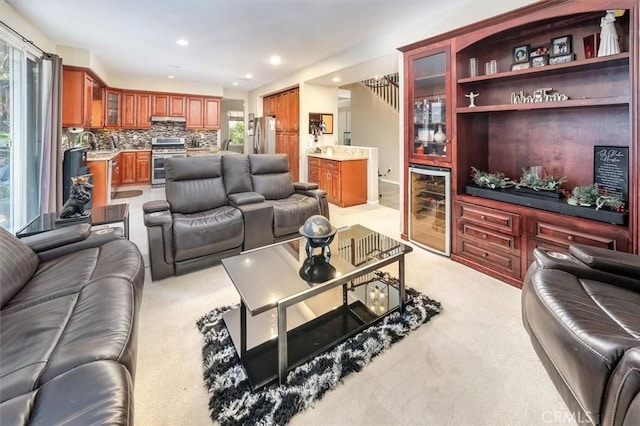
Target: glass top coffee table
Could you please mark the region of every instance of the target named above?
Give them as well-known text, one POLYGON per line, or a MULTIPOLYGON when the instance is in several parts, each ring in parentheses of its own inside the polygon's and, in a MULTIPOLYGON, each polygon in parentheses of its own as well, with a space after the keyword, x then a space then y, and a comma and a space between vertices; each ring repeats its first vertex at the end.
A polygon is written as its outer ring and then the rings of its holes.
POLYGON ((404 256, 412 251, 412 247, 359 225, 339 229, 331 245, 332 254, 328 262, 318 249, 312 257, 308 258, 305 250, 306 238, 300 238, 253 250, 222 260, 223 265, 240 295, 241 302, 238 308, 227 311, 223 318, 254 390, 278 380, 285 383, 288 371, 318 354, 332 347, 396 310, 402 310, 406 300, 404 282, 404 256), (398 270, 388 273, 387 268, 395 269, 395 262, 398 270))

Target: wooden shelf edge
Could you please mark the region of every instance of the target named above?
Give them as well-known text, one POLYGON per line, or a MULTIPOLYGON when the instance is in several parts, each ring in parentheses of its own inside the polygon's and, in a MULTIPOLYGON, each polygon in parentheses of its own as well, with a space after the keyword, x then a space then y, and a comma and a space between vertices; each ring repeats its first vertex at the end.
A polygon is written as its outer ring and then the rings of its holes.
POLYGON ((549 65, 542 67, 531 68, 523 70, 502 72, 497 74, 485 75, 473 77, 461 78, 457 80, 457 84, 465 84, 506 79, 517 77, 530 76, 534 74, 542 75, 547 73, 551 74, 558 71, 567 70, 573 71, 577 68, 597 68, 603 66, 609 66, 613 63, 618 62, 623 63, 629 61, 630 55, 628 51, 623 53, 601 57, 586 59, 561 64, 549 65))
POLYGON ((571 99, 566 101, 556 102, 544 102, 517 104, 505 104, 457 108, 455 113, 462 114, 488 112, 511 111, 518 111, 542 109, 552 109, 569 108, 584 107, 605 106, 628 105, 630 101, 629 96, 614 96, 614 97, 587 99, 571 99))

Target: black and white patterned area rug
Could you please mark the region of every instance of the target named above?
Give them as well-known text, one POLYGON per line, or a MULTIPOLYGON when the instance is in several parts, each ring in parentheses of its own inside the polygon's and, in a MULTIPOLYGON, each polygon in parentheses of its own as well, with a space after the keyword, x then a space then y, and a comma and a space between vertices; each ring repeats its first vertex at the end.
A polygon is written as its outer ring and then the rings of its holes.
POLYGON ((293 415, 310 407, 328 391, 336 387, 346 375, 359 371, 376 356, 439 313, 442 309, 441 304, 414 290, 406 289, 411 298, 402 315, 397 311, 327 352, 321 354, 291 371, 284 385, 275 384, 252 392, 244 369, 236 352, 222 316, 230 307, 215 309, 196 321, 204 339, 203 358, 205 383, 210 399, 211 418, 223 425, 285 425, 293 415))

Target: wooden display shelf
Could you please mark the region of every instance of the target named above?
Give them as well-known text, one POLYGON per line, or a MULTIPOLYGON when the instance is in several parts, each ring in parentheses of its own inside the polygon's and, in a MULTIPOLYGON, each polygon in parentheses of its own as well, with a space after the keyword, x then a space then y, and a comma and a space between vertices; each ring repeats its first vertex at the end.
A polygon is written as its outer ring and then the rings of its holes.
POLYGON ((591 70, 610 67, 614 65, 628 66, 630 55, 628 51, 623 53, 601 57, 587 59, 558 64, 550 65, 522 70, 502 72, 495 74, 463 78, 457 80, 458 84, 485 83, 483 82, 503 81, 550 75, 586 70, 591 70))
POLYGON ((515 104, 503 104, 469 107, 456 108, 456 112, 460 114, 490 112, 515 111, 545 109, 576 108, 585 107, 605 106, 628 105, 630 101, 630 96, 612 96, 614 97, 583 99, 570 99, 565 101, 551 102, 542 102, 515 104))

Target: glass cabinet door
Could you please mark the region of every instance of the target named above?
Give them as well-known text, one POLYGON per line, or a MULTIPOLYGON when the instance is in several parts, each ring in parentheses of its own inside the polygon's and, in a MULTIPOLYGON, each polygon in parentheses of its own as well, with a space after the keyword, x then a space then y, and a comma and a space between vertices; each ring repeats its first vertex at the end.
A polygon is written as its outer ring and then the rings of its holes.
POLYGON ((413 134, 409 136, 412 142, 411 157, 437 159, 450 161, 450 154, 447 121, 447 64, 448 60, 446 50, 429 55, 413 59, 412 64, 412 92, 413 134))

